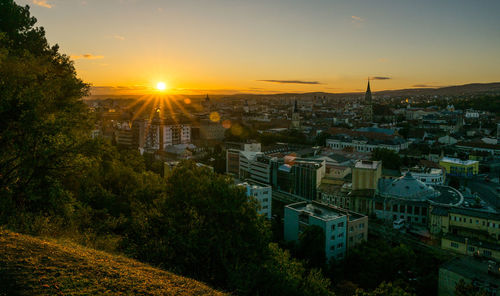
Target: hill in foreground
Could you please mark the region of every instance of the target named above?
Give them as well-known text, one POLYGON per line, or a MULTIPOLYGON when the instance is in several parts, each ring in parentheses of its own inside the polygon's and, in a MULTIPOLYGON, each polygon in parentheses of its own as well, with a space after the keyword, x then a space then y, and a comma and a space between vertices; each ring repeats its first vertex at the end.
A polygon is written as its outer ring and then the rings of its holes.
POLYGON ((0 295, 97 295, 101 294, 118 295, 225 295, 202 283, 161 270, 128 258, 90 249, 71 243, 59 243, 55 241, 45 240, 0 229, 0 295))

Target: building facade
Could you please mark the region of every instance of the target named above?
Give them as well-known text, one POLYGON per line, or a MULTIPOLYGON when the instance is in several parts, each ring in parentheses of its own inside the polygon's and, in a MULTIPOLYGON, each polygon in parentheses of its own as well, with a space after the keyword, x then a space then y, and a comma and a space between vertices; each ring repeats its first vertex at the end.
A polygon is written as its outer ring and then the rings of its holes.
POLYGON ((348 249, 362 242, 367 240, 368 220, 366 216, 341 209, 332 207, 318 202, 301 202, 285 206, 284 236, 286 241, 298 241, 301 233, 310 225, 315 225, 323 229, 325 236, 325 254, 327 258, 341 259, 345 257, 348 249))
POLYGON ((261 184, 254 182, 245 182, 238 185, 244 186, 246 190, 247 197, 252 197, 256 199, 260 206, 260 208, 258 211, 259 214, 264 216, 268 219, 271 219, 272 209, 272 187, 269 185, 261 184))
POLYGON ((445 169, 447 175, 459 177, 471 177, 479 173, 479 161, 471 160, 461 160, 456 158, 444 157, 439 161, 439 165, 445 169))

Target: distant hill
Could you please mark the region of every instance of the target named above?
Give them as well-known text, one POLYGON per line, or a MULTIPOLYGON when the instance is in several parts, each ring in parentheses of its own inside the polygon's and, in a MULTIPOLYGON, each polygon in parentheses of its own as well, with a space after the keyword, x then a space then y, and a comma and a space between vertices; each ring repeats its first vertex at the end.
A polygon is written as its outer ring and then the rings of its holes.
POLYGON ((397 94, 406 95, 468 95, 484 93, 500 93, 500 83, 473 83, 463 85, 451 86, 432 88, 416 88, 396 90, 390 90, 375 92, 376 94, 399 95, 397 94))
MULTIPOLYGON (((377 86, 373 82, 372 85, 372 92, 376 95, 404 96, 423 95, 448 95, 452 96, 463 95, 486 94, 500 94, 500 82, 490 83, 474 83, 462 85, 439 87, 421 87, 393 90, 377 90, 377 86)), ((359 96, 364 94, 364 90, 359 92, 332 93, 324 92, 290 93, 255 94, 249 93, 240 93, 231 95, 215 94, 209 97, 213 99, 222 98, 247 98, 252 97, 257 98, 261 97, 284 96, 294 96, 298 97, 305 96, 309 97, 314 96, 342 97, 349 96, 359 96)), ((94 100, 117 99, 138 99, 144 96, 136 95, 93 95, 84 99, 94 100)), ((196 98, 201 99, 205 98, 206 94, 201 95, 185 95, 191 98, 196 98)))
POLYGON ((173 274, 127 258, 87 248, 71 243, 62 243, 50 240, 45 240, 0 229, 0 295, 116 295, 225 295, 199 282, 173 274))

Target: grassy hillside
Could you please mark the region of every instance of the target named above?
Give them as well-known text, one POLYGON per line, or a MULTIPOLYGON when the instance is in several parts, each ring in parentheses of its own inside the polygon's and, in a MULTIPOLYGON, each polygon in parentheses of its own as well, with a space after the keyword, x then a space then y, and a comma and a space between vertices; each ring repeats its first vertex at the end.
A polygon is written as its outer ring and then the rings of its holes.
POLYGON ((45 240, 0 229, 0 295, 97 295, 101 294, 118 295, 224 295, 199 282, 157 269, 130 259, 90 249, 71 243, 59 243, 55 241, 45 240))

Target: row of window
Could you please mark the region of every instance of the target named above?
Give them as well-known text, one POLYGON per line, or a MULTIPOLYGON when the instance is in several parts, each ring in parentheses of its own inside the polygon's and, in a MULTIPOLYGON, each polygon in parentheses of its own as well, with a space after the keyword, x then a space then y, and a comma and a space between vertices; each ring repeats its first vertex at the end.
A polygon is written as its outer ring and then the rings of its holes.
MULTIPOLYGON (((338 234, 337 237, 340 238, 344 237, 344 232, 342 232, 338 234)), ((331 236, 331 240, 335 240, 336 238, 335 234, 331 236)))
MULTIPOLYGON (((337 224, 337 227, 344 227, 344 222, 341 222, 337 224)), ((335 231, 336 226, 334 223, 331 227, 331 230, 334 231, 335 231)))
MULTIPOLYGON (((454 216, 452 215, 451 217, 453 221, 455 221, 465 223, 473 224, 473 220, 472 218, 466 219, 468 218, 463 218, 458 216, 454 216)), ((483 220, 482 222, 482 226, 485 226, 493 228, 500 228, 500 224, 499 224, 492 222, 487 222, 483 220)), ((478 219, 476 219, 475 222, 476 226, 480 224, 478 219)))
MULTIPOLYGON (((405 213, 409 214, 426 216, 427 214, 427 208, 425 207, 406 205, 406 207, 403 205, 398 205, 396 204, 392 206, 392 212, 396 212, 405 213)), ((375 203, 375 207, 378 211, 383 209, 383 207, 382 203, 378 202, 375 203)), ((385 209, 387 211, 391 211, 391 206, 388 204, 386 204, 385 209)))
MULTIPOLYGON (((492 254, 490 250, 483 250, 483 255, 489 257, 491 257, 492 254)), ((450 245, 451 247, 455 248, 459 248, 459 244, 455 242, 451 242, 450 245)), ((468 249, 469 252, 475 252, 476 250, 476 248, 472 246, 469 246, 468 249)))
MULTIPOLYGON (((408 216, 407 215, 406 219, 408 223, 412 222, 412 217, 408 216)), ((420 219, 418 218, 420 217, 413 217, 413 222, 414 222, 418 223, 420 219)), ((426 222, 426 218, 422 216, 421 221, 424 225, 426 222)), ((393 215, 393 220, 397 220, 398 218, 398 216, 397 215, 393 215)), ((405 216, 403 215, 400 216, 401 219, 405 219, 405 216)))
POLYGON ((338 249, 343 248, 343 243, 338 243, 340 244, 337 244, 336 248, 335 245, 332 245, 330 248, 331 251, 333 251, 337 248, 338 249))

